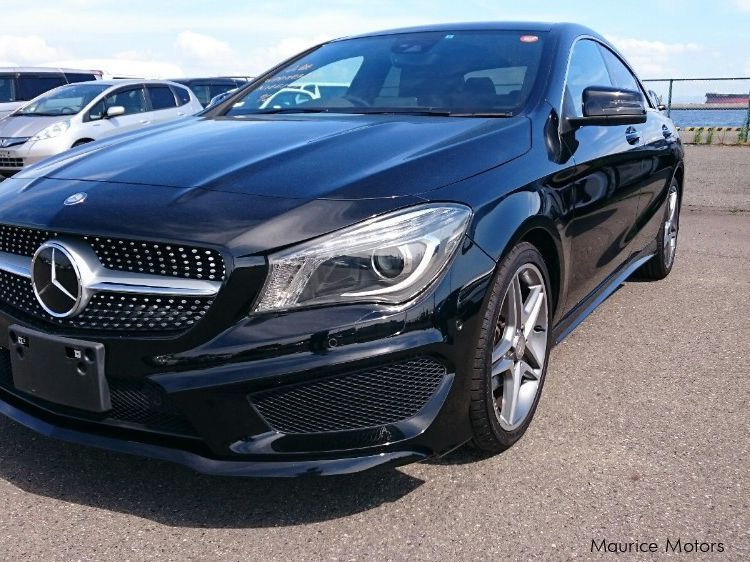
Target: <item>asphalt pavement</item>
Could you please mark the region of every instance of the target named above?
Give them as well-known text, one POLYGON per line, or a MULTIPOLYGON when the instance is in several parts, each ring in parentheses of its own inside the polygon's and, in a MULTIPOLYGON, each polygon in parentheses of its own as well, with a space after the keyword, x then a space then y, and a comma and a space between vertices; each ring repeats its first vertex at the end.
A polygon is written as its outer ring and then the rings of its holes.
POLYGON ((670 553, 674 559, 750 560, 750 258, 750 147, 687 147, 688 180, 675 268, 669 278, 660 282, 627 282, 554 352, 538 414, 523 440, 502 455, 484 459, 462 449, 443 459, 384 472, 316 480, 249 480, 205 477, 173 465, 70 445, 36 435, 4 418, 0 419, 0 558, 11 560, 400 560, 653 559, 663 557, 667 543, 714 543, 713 553, 670 553), (657 542, 657 554, 610 555, 591 551, 591 542, 657 542))

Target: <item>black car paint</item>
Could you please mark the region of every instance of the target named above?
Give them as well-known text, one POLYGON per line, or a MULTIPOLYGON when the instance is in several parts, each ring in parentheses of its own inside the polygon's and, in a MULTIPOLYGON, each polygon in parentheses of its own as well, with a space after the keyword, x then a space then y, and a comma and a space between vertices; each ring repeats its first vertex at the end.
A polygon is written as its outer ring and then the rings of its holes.
MULTIPOLYGON (((556 298, 552 325, 558 342, 630 273, 652 255, 670 181, 682 177, 683 149, 671 122, 651 108, 636 146, 625 140, 627 126, 596 126, 563 132, 561 100, 570 45, 581 35, 607 43, 588 29, 572 25, 506 24, 505 28, 550 32, 540 72, 545 81, 537 87, 524 114, 508 119, 383 116, 262 116, 231 121, 218 116, 232 98, 192 120, 89 145, 27 170, 1 185, 0 222, 72 232, 200 244, 221 250, 227 259, 229 278, 207 317, 195 328, 176 338, 127 337, 103 332, 95 339, 107 347, 107 373, 124 377, 149 377, 164 388, 197 429, 202 439, 186 439, 113 426, 103 427, 30 404, 24 396, 2 391, 0 410, 32 428, 73 441, 180 462, 203 472, 266 475, 342 473, 383 464, 398 464, 446 452, 468 440, 469 361, 495 265, 515 242, 525 238, 537 244, 547 259, 556 298), (349 305, 248 316, 266 273, 266 253, 358 222, 370 216, 427 201, 465 203, 475 214, 459 254, 444 278, 408 307, 349 305), (382 363, 417 354, 435 355, 445 362, 453 376, 416 421, 384 428, 384 443, 357 449, 346 431, 309 439, 271 432, 246 398, 248 392, 382 363), (61 201, 78 190, 89 193, 85 206, 63 207, 61 201)), ((6 311, 0 314, 0 332, 23 320, 6 311)), ((444 26, 448 30, 473 26, 444 26)), ((74 332, 49 329, 62 335, 74 332)))

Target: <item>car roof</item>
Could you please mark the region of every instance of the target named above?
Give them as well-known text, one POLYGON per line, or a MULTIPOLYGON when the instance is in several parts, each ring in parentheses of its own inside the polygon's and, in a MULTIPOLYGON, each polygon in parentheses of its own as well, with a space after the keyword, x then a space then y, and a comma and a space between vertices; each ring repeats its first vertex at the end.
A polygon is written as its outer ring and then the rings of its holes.
POLYGON ((498 22, 464 22, 428 25, 404 28, 398 28, 368 33, 336 39, 335 41, 347 39, 404 33, 431 32, 464 31, 522 31, 539 32, 562 31, 584 35, 599 36, 594 31, 578 24, 570 23, 533 22, 525 21, 502 21, 498 22))
POLYGON ((120 86, 124 86, 142 84, 157 84, 162 85, 167 84, 182 87, 185 85, 175 83, 175 82, 167 80, 149 79, 108 79, 106 80, 98 80, 73 83, 68 85, 75 85, 88 84, 113 87, 120 86))
POLYGON ((70 73, 99 74, 102 72, 98 70, 86 69, 56 68, 58 67, 17 67, 0 67, 0 73, 57 73, 61 72, 70 73))
POLYGON ((185 84, 193 82, 198 82, 203 81, 208 82, 233 84, 240 80, 239 78, 226 77, 222 76, 216 77, 202 77, 182 78, 170 79, 171 81, 180 83, 185 84))

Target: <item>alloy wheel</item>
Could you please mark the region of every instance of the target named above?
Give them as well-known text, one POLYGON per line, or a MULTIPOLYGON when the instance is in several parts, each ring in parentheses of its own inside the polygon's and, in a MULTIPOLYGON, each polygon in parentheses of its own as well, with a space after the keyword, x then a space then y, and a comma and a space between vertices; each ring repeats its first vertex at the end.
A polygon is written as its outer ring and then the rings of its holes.
POLYGON ((664 225, 663 256, 665 268, 669 269, 673 263, 675 255, 679 225, 679 219, 678 196, 676 188, 672 187, 669 192, 668 197, 668 201, 667 218, 664 225))
POLYGON ((525 421, 534 403, 544 371, 547 350, 548 306, 547 290, 542 273, 534 264, 525 264, 516 271, 504 297, 498 321, 495 328, 491 372, 495 414, 501 427, 507 431, 516 429, 525 421))

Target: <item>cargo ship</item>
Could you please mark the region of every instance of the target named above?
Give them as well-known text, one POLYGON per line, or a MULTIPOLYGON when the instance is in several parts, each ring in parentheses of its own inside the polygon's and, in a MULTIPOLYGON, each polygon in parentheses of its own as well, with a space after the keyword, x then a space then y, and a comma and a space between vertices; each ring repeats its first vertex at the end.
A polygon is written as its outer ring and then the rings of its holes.
POLYGON ((728 104, 744 106, 748 106, 750 103, 750 94, 732 94, 710 93, 706 93, 706 104, 728 104))

